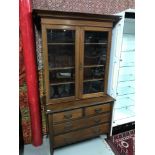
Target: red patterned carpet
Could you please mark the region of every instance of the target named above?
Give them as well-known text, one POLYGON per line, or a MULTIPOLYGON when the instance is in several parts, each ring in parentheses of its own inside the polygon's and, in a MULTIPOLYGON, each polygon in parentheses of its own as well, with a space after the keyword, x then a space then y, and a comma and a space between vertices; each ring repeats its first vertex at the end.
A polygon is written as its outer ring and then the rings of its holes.
MULTIPOLYGON (((27 144, 31 144, 32 140, 31 126, 31 122, 29 109, 28 98, 27 91, 26 76, 24 60, 23 51, 22 39, 20 35, 19 37, 19 105, 21 113, 22 121, 22 125, 23 133, 24 143, 27 144)), ((43 83, 43 78, 42 71, 38 71, 40 94, 41 113, 42 115, 42 131, 43 135, 47 134, 46 122, 45 111, 44 105, 42 100, 41 100, 43 97, 43 89, 41 84, 43 83)))
POLYGON ((135 155, 135 130, 131 130, 129 131, 128 131, 114 135, 115 136, 109 137, 111 138, 107 140, 107 144, 108 143, 115 154, 116 155, 135 155))

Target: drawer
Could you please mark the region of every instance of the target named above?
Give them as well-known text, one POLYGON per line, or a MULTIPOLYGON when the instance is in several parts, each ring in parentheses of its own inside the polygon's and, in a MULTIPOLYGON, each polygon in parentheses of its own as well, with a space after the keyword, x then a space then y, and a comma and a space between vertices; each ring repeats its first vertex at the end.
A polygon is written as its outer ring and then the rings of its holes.
POLYGON ((68 144, 69 144, 79 141, 90 138, 98 136, 104 133, 106 134, 109 133, 110 125, 109 123, 107 123, 93 127, 85 129, 72 132, 66 134, 60 135, 54 137, 54 148, 68 144))
POLYGON ((98 115, 93 117, 85 118, 78 120, 76 120, 64 123, 53 125, 54 135, 61 134, 59 133, 64 133, 75 130, 84 128, 100 124, 106 122, 110 122, 111 118, 111 113, 106 113, 104 114, 98 115))
POLYGON ((111 106, 109 103, 107 104, 100 105, 88 107, 85 109, 85 114, 86 116, 99 114, 105 112, 111 111, 111 106))
POLYGON ((54 123, 64 121, 66 121, 78 118, 82 117, 82 109, 74 109, 76 110, 72 110, 58 113, 54 113, 53 116, 53 121, 54 123))

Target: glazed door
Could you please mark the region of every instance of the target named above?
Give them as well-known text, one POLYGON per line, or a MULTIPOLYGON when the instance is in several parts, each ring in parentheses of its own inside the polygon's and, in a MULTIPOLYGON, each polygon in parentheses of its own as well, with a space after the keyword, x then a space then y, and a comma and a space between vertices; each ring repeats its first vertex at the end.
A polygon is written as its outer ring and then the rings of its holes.
POLYGON ((69 100, 74 100, 76 96, 76 75, 75 77, 76 71, 76 48, 77 50, 76 39, 77 41, 76 34, 77 32, 75 27, 70 26, 50 25, 46 25, 43 29, 44 32, 41 34, 46 34, 42 37, 44 37, 43 48, 45 49, 44 53, 45 53, 44 57, 45 71, 46 89, 46 93, 49 101, 54 102, 52 103, 57 102, 69 100))
POLYGON ((94 28, 86 27, 81 30, 81 51, 80 57, 81 55, 80 62, 80 74, 81 80, 80 89, 81 94, 80 94, 82 98, 86 98, 102 96, 107 93, 107 83, 108 73, 109 55, 110 45, 111 35, 111 31, 110 29, 102 28, 94 28))

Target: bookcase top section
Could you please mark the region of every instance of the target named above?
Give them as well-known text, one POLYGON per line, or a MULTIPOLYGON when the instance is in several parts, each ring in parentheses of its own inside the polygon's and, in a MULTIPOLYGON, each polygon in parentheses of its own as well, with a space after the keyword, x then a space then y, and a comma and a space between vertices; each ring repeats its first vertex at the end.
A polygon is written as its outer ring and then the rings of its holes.
POLYGON ((92 14, 88 13, 72 12, 65 12, 59 11, 45 10, 33 9, 33 15, 36 19, 36 17, 43 18, 48 18, 61 19, 65 19, 82 20, 87 20, 98 21, 102 22, 107 21, 111 22, 116 23, 121 19, 121 16, 116 15, 112 15, 92 14))

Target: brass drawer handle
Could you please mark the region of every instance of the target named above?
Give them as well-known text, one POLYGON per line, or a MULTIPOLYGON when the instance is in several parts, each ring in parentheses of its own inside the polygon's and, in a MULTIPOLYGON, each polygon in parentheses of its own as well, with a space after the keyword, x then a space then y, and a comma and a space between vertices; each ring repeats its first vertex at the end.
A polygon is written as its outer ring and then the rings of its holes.
POLYGON ((72 138, 70 137, 64 137, 65 144, 66 143, 71 143, 72 142, 72 138))
POLYGON ((100 113, 102 112, 102 108, 97 108, 96 110, 95 108, 95 113, 99 114, 100 113))
POLYGON ((69 131, 67 130, 71 130, 72 126, 72 123, 66 123, 65 127, 64 125, 64 130, 69 131))
POLYGON ((101 122, 101 119, 97 118, 96 119, 95 117, 94 122, 97 124, 101 122))
POLYGON ((65 114, 64 117, 65 119, 69 119, 72 118, 72 114, 65 114))
POLYGON ((100 128, 96 128, 92 131, 96 134, 99 134, 100 132, 100 128))

